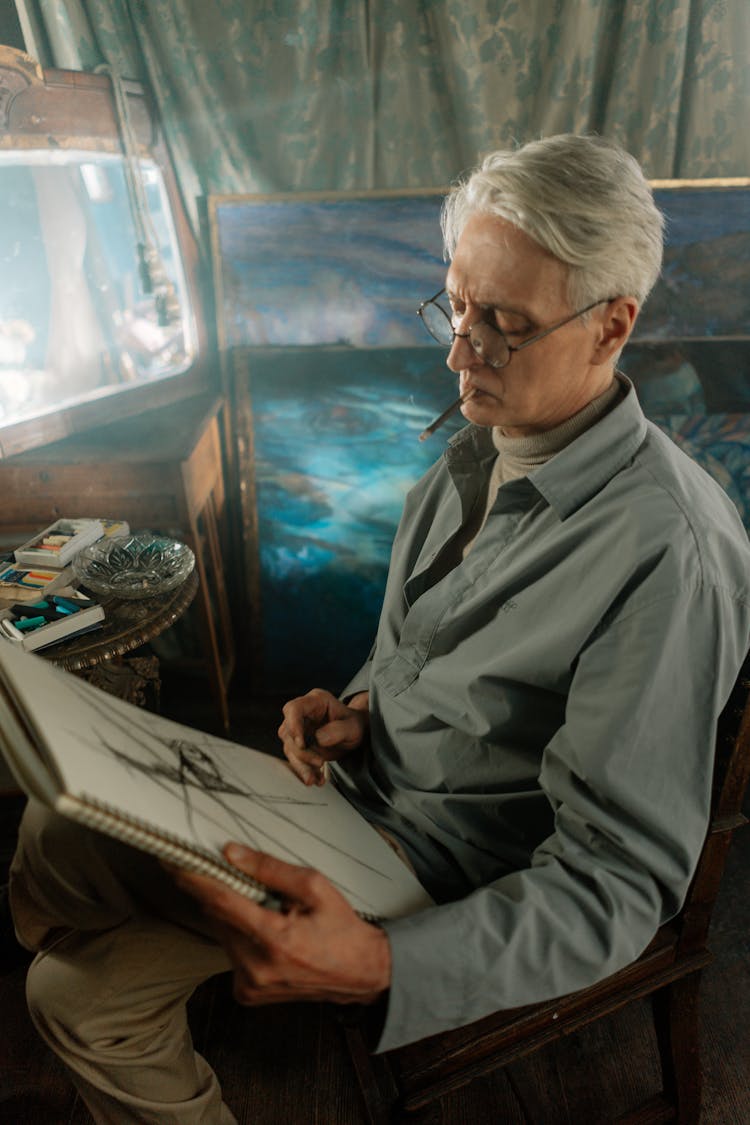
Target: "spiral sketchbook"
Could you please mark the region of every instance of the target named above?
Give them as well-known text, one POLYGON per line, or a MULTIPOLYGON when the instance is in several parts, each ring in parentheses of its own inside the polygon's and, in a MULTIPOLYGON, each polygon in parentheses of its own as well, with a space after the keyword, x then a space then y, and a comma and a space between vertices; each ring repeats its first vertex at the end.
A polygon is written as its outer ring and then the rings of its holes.
POLYGON ((258 902, 277 904, 272 892, 225 861, 220 851, 232 839, 294 864, 315 867, 328 877, 359 914, 370 919, 387 919, 414 913, 433 902, 406 865, 330 782, 321 788, 304 786, 283 760, 179 724, 117 699, 9 642, 0 639, 0 750, 21 789, 67 817, 181 866, 214 877, 258 902))

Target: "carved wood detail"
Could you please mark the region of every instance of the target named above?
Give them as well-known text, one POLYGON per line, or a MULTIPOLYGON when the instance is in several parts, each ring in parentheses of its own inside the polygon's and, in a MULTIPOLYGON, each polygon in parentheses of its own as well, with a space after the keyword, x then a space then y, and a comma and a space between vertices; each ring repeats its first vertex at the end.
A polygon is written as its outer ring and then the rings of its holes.
POLYGON ((18 50, 5 46, 0 46, 0 127, 4 128, 8 126, 11 105, 17 94, 31 86, 44 86, 43 72, 38 62, 28 55, 18 50))

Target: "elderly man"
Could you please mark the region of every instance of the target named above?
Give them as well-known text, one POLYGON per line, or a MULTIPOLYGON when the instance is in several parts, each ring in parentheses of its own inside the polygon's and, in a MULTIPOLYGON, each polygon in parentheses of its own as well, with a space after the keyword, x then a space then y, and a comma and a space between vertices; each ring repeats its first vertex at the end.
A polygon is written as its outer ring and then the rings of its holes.
POLYGON ((377 638, 368 661, 339 699, 320 688, 287 704, 279 733, 291 766, 308 785, 332 780, 391 842, 436 899, 436 907, 377 928, 361 921, 322 876, 230 844, 227 858, 279 891, 290 903, 286 913, 267 911, 209 880, 174 872, 174 884, 149 860, 29 809, 14 867, 12 893, 18 932, 27 945, 44 950, 30 970, 29 1001, 38 1027, 69 1067, 97 1122, 231 1122, 210 1069, 192 1051, 184 1019, 185 998, 200 979, 231 964, 240 1003, 262 1004, 303 998, 372 1004, 380 1016, 379 1049, 388 1049, 501 1009, 547 998, 590 984, 633 960, 683 900, 706 829, 714 728, 750 640, 747 539, 734 508, 717 486, 643 417, 632 385, 616 372, 616 361, 661 266, 662 220, 636 161, 601 138, 559 136, 490 156, 447 200, 443 223, 450 262, 444 290, 419 308, 427 329, 450 349, 448 366, 459 375, 466 425, 410 494, 396 538, 377 638))

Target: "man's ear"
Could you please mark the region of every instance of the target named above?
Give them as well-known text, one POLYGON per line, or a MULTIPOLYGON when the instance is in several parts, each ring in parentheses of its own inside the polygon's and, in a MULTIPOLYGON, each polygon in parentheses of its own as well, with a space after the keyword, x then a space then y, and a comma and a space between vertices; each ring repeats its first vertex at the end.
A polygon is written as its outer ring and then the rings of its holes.
POLYGON ((625 296, 616 298, 607 305, 599 320, 594 321, 598 330, 591 361, 595 365, 604 364, 623 348, 633 329, 640 308, 635 297, 625 296))

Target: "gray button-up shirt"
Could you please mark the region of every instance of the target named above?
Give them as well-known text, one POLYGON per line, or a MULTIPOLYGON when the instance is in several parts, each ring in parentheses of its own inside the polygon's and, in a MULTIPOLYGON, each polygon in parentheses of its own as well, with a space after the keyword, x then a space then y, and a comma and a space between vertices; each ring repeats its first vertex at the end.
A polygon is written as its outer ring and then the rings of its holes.
POLYGON ((381 1051, 472 1021, 492 1011, 554 997, 591 984, 635 959, 684 898, 707 827, 715 724, 750 642, 750 546, 736 511, 719 486, 642 415, 630 384, 615 408, 537 471, 502 486, 481 532, 465 560, 450 543, 483 495, 496 452, 489 431, 469 424, 409 494, 394 545, 379 629, 371 657, 343 694, 370 691, 371 739, 369 750, 342 760, 335 768, 337 783, 366 816, 399 838, 438 906, 386 925, 392 947, 393 975, 381 1051))

